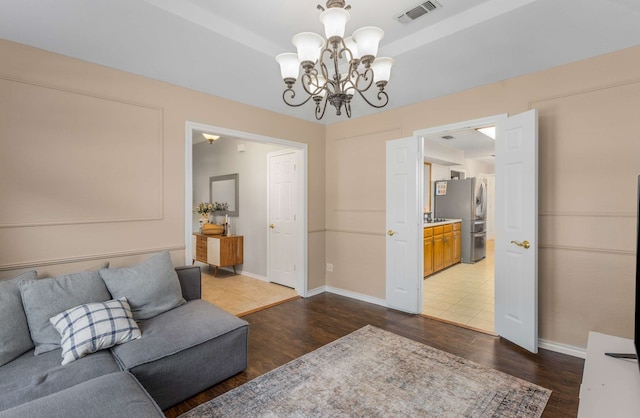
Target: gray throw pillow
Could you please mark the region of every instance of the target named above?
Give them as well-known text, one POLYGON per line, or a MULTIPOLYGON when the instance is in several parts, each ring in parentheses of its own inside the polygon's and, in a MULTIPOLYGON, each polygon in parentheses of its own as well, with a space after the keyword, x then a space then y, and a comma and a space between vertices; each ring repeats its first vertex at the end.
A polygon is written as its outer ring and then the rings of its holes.
POLYGON ((13 278, 0 281, 0 366, 6 364, 34 347, 29 331, 28 325, 21 299, 19 284, 22 280, 32 280, 36 278, 36 271, 29 271, 13 278))
POLYGON ((38 355, 61 347, 61 339, 60 335, 49 321, 50 318, 66 310, 83 304, 108 301, 112 298, 98 272, 83 272, 61 276, 54 278, 47 278, 35 280, 23 280, 20 284, 20 289, 23 304, 29 326, 31 337, 35 345, 35 354, 38 355))
POLYGON ((142 320, 151 318, 186 303, 183 297, 179 280, 167 251, 154 256, 139 264, 131 267, 104 269, 100 270, 101 276, 114 299, 125 297, 129 303, 135 320, 142 320))

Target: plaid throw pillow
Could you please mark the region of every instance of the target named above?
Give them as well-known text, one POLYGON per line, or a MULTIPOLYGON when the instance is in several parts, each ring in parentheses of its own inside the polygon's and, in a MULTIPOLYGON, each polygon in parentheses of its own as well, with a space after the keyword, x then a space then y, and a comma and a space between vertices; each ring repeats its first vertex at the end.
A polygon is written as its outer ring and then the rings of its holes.
POLYGON ((142 337, 136 322, 132 319, 131 309, 125 297, 115 300, 81 305, 67 310, 51 318, 50 322, 61 335, 62 357, 63 357, 62 366, 89 354, 142 337))

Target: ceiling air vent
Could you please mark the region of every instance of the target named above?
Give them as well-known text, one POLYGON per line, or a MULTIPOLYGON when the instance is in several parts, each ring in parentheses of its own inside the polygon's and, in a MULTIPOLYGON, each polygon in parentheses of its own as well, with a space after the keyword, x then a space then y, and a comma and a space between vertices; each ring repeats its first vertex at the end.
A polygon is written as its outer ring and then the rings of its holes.
POLYGON ((443 7, 435 0, 431 0, 422 3, 404 12, 400 15, 396 17, 399 22, 405 24, 409 23, 422 16, 432 12, 443 7))

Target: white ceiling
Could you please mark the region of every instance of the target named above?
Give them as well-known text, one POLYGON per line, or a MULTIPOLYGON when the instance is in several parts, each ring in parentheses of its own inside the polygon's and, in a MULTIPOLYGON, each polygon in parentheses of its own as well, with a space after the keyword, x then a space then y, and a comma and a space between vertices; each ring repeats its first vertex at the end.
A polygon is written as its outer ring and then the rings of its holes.
POLYGON ((489 164, 495 164, 495 140, 475 129, 463 129, 458 131, 434 134, 424 136, 425 142, 425 153, 428 154, 429 143, 434 143, 442 146, 456 149, 464 152, 464 158, 478 161, 489 164))
MULTIPOLYGON (((294 52, 290 37, 301 31, 323 32, 315 0, 240 1, 182 0, 0 0, 0 37, 44 49, 315 122, 311 103, 299 108, 288 107, 282 101, 283 84, 274 56, 281 52, 294 52)), ((390 103, 385 109, 398 107, 640 44, 640 0, 438 0, 443 7, 407 25, 400 24, 393 17, 417 4, 421 0, 351 0, 351 19, 347 26, 348 35, 359 26, 380 26, 385 32, 379 55, 393 57, 396 61, 388 88, 390 103)), ((353 105, 353 118, 378 112, 355 98, 353 105)), ((332 123, 346 118, 344 114, 340 119, 331 113, 321 123, 332 123)))

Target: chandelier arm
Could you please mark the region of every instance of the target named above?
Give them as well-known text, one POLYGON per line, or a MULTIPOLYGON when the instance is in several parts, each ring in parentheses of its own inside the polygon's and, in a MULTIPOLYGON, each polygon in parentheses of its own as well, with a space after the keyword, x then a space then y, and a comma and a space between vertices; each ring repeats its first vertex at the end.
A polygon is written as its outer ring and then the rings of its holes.
POLYGON ((356 91, 361 92, 359 93, 366 91, 372 86, 373 82, 373 71, 369 68, 363 73, 358 73, 356 68, 351 75, 354 79, 351 83, 356 91), (359 87, 360 81, 361 79, 366 81, 367 83, 365 86, 359 87))
POLYGON ((319 89, 315 89, 312 91, 309 87, 313 85, 313 81, 312 77, 315 78, 315 84, 318 85, 318 79, 317 72, 314 68, 310 73, 306 73, 302 75, 301 84, 305 92, 311 97, 319 93, 319 89))
POLYGON ((386 92, 382 90, 377 93, 377 96, 378 100, 383 102, 382 104, 378 105, 375 104, 368 100, 365 96, 361 91, 356 89, 360 96, 364 99, 366 103, 375 108, 381 108, 385 107, 388 103, 389 102, 389 98, 386 92))
POLYGON ((320 111, 320 104, 318 101, 316 104, 315 116, 317 120, 321 120, 323 117, 325 113, 327 107, 328 99, 326 95, 323 100, 324 104, 322 108, 322 111, 320 111))
POLYGON ((283 95, 283 101, 288 105, 292 107, 299 107, 307 103, 312 97, 310 94, 306 99, 300 103, 297 104, 289 100, 293 100, 294 99, 296 95, 295 91, 291 88, 288 88, 284 90, 283 95), (287 98, 287 93, 290 93, 290 98, 288 99, 287 98))

